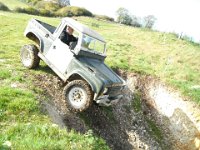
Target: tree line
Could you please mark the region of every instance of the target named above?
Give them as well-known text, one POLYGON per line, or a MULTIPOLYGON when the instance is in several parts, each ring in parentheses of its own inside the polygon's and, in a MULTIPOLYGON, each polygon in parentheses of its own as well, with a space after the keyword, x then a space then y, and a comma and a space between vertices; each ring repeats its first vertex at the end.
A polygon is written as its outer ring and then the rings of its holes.
POLYGON ((120 8, 116 11, 117 15, 117 22, 122 24, 129 25, 136 27, 142 27, 151 29, 155 23, 156 19, 156 17, 152 15, 145 16, 144 18, 138 17, 134 15, 131 15, 129 11, 125 8, 122 7, 120 8))

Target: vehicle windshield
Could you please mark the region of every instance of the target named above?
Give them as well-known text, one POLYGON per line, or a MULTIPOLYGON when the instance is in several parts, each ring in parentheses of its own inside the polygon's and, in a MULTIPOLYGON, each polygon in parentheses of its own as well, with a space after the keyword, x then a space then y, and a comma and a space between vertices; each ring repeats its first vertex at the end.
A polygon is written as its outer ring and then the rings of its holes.
POLYGON ((105 43, 101 41, 90 36, 84 34, 83 37, 81 46, 83 46, 81 47, 87 50, 97 52, 101 54, 105 52, 105 43))

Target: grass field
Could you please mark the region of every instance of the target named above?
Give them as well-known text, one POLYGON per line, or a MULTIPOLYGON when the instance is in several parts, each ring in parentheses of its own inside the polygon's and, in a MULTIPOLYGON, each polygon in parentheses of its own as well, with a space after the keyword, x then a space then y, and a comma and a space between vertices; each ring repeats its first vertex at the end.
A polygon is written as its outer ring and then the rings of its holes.
MULTIPOLYGON (((19 55, 19 51, 22 45, 32 42, 23 37, 23 32, 29 19, 36 18, 56 26, 60 22, 60 18, 53 18, 41 17, 23 14, 16 14, 9 12, 4 12, 0 11, 0 36, 0 85, 0 149, 6 149, 6 141, 11 142, 13 149, 20 149, 81 149, 81 147, 91 149, 108 149, 104 141, 94 135, 80 134, 72 131, 70 132, 66 132, 53 125, 48 117, 42 114, 39 110, 38 102, 36 99, 36 95, 33 89, 38 87, 32 87, 31 81, 24 78, 25 73, 31 74, 40 73, 44 73, 41 71, 28 70, 21 66, 19 55)), ((76 19, 89 26, 104 36, 107 42, 107 55, 106 62, 110 67, 122 69, 131 72, 136 72, 142 74, 155 76, 176 89, 182 92, 183 95, 200 103, 200 60, 200 46, 183 40, 177 39, 175 35, 157 32, 138 28, 134 28, 113 23, 106 22, 84 17, 80 17, 76 19)), ((45 65, 43 62, 41 65, 45 65)))
POLYGON ((9 6, 9 9, 13 10, 14 8, 19 7, 24 8, 28 6, 27 4, 22 2, 18 0, 0 0, 0 2, 1 2, 7 6, 8 8, 9 6))

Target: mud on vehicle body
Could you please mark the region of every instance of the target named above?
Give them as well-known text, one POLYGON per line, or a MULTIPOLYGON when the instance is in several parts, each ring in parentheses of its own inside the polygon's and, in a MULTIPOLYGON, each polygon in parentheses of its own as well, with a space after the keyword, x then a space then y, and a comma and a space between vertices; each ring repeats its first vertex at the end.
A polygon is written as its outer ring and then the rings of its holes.
POLYGON ((24 33, 26 37, 34 41, 38 46, 31 45, 27 45, 23 46, 20 53, 22 64, 26 67, 31 69, 37 67, 39 64, 40 59, 42 59, 63 81, 67 83, 63 90, 63 94, 65 98, 66 102, 71 110, 78 111, 82 111, 88 108, 94 101, 100 105, 109 106, 114 103, 116 103, 122 98, 121 91, 124 88, 125 84, 124 80, 121 78, 107 66, 104 62, 106 55, 106 43, 102 36, 101 36, 96 32, 90 29, 86 26, 70 18, 63 18, 61 22, 57 28, 41 21, 35 19, 31 19, 28 24, 24 33), (59 37, 67 25, 71 27, 75 30, 74 35, 77 39, 77 42, 71 42, 69 46, 62 42, 59 37))

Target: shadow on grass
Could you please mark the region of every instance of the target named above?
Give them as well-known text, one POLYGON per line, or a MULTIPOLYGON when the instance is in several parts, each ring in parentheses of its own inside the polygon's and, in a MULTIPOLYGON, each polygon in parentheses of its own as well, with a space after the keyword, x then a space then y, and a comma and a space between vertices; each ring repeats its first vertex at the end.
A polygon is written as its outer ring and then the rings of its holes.
POLYGON ((116 150, 120 150, 124 149, 129 150, 135 149, 134 148, 129 142, 129 136, 127 133, 127 129, 121 126, 121 122, 115 118, 113 118, 107 114, 113 115, 112 109, 100 107, 94 104, 89 108, 86 111, 79 113, 66 112, 66 114, 64 115, 60 115, 56 109, 57 109, 51 101, 47 101, 49 102, 43 102, 43 106, 54 123, 58 124, 60 127, 65 128, 70 131, 71 130, 75 130, 75 131, 83 134, 90 130, 92 130, 92 131, 95 137, 96 136, 100 137, 105 140, 110 149, 116 150))

